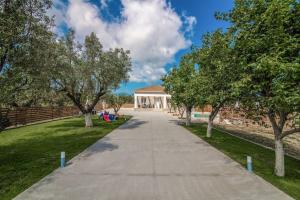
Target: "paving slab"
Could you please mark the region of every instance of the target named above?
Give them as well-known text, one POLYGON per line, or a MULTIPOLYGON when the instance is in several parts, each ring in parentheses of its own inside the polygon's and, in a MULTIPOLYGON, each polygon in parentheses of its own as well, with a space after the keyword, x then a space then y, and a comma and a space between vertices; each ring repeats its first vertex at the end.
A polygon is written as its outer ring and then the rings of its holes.
POLYGON ((269 200, 288 200, 292 198, 259 177, 246 171, 242 166, 177 124, 175 120, 166 113, 158 112, 133 112, 129 112, 134 116, 131 120, 100 140, 70 161, 67 167, 55 171, 16 197, 15 200, 48 200, 52 199, 61 200, 157 200, 242 200, 269 200))

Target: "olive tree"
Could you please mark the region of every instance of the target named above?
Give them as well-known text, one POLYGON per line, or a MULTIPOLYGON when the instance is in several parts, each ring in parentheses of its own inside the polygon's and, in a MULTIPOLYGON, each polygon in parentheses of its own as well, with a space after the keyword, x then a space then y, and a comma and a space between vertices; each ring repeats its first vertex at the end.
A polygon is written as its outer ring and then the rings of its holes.
POLYGON ((51 42, 53 34, 50 32, 51 24, 51 20, 46 13, 51 6, 51 1, 47 0, 36 1, 32 0, 16 1, 4 0, 0 2, 0 79, 0 90, 1 94, 0 99, 0 103, 7 103, 11 98, 11 93, 16 93, 33 81, 28 79, 28 75, 37 74, 42 65, 44 67, 45 59, 45 53, 50 39, 51 42))
MULTIPOLYGON (((52 26, 52 20, 47 14, 47 10, 50 9, 52 3, 51 0, 42 0, 38 1, 34 0, 24 0, 20 1, 14 0, 2 0, 0 3, 0 110, 2 106, 8 107, 18 105, 28 105, 35 101, 35 95, 38 94, 44 90, 43 86, 45 82, 41 80, 42 74, 49 65, 47 63, 48 58, 51 57, 51 46, 54 40, 53 33, 50 31, 52 26)), ((5 116, 0 115, 0 126, 5 127, 7 125, 5 116)))
POLYGON ((95 33, 92 33, 88 36, 86 36, 83 47, 79 44, 75 42, 74 35, 74 31, 71 30, 66 37, 60 40, 57 49, 57 57, 51 79, 53 88, 57 91, 64 93, 85 116, 85 123, 87 128, 93 126, 91 115, 93 109, 101 97, 113 89, 118 88, 120 83, 127 81, 129 77, 128 73, 131 69, 131 63, 129 55, 129 51, 126 51, 121 48, 111 49, 107 51, 104 51, 100 42, 95 33))
POLYGON ((109 106, 113 108, 115 115, 117 115, 122 106, 126 103, 131 103, 132 101, 132 96, 122 93, 120 94, 111 94, 107 95, 105 99, 106 101, 109 105, 109 106))
POLYGON ((48 18, 47 11, 52 5, 52 0, 39 0, 41 1, 31 0, 16 1, 8 0, 1 0, 0 5, 0 72, 6 69, 7 65, 13 67, 17 66, 25 68, 32 67, 36 67, 27 62, 38 58, 31 55, 38 53, 39 47, 43 47, 43 42, 49 38, 47 37, 53 33, 49 32, 51 25, 51 18, 48 18), (31 66, 26 66, 28 64, 31 66))

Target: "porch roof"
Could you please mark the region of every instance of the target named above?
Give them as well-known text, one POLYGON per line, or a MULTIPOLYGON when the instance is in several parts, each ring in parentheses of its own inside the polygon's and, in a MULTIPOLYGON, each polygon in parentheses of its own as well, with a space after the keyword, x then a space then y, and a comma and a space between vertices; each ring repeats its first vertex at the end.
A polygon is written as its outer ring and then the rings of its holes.
POLYGON ((165 92, 165 88, 162 86, 158 85, 154 85, 154 86, 145 87, 140 89, 135 90, 135 93, 138 94, 144 93, 149 94, 168 94, 165 92))

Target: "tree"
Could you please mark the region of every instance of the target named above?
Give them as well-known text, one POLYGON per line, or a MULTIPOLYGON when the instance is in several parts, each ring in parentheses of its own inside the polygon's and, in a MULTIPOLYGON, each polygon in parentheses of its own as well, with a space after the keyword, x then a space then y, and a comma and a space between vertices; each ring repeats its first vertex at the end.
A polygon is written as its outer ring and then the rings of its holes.
POLYGON ((185 106, 181 105, 177 105, 177 109, 179 114, 179 118, 182 119, 183 119, 183 116, 186 110, 185 106))
MULTIPOLYGON (((5 87, 1 90, 3 97, 1 94, 0 101, 5 108, 23 107, 42 106, 48 105, 54 102, 58 95, 49 98, 49 94, 53 93, 53 90, 51 90, 50 86, 47 82, 46 77, 43 77, 43 72, 39 72, 36 74, 28 74, 20 71, 18 75, 16 75, 20 77, 18 78, 15 75, 12 79, 15 81, 10 80, 11 75, 7 74, 2 77, 1 81, 3 81, 2 86, 5 87), (22 80, 26 80, 26 84, 23 83, 22 80), (20 82, 17 82, 18 79, 20 82)), ((9 74, 13 71, 17 70, 11 68, 9 74)))
POLYGON ((175 101, 175 100, 171 98, 170 100, 169 98, 169 105, 170 113, 172 113, 172 109, 175 111, 173 112, 178 112, 180 120, 181 118, 182 120, 185 112, 186 107, 180 102, 179 101, 175 101))
POLYGON ((176 103, 171 99, 167 99, 167 103, 168 107, 167 105, 168 109, 168 112, 170 113, 174 112, 172 110, 176 111, 176 103))
POLYGON ((56 91, 64 93, 85 116, 85 123, 87 128, 93 126, 91 116, 92 111, 101 97, 111 90, 117 88, 122 81, 127 81, 129 77, 128 73, 131 69, 131 64, 129 56, 129 51, 125 51, 122 49, 111 49, 108 51, 103 51, 102 46, 94 32, 85 38, 84 47, 83 49, 80 45, 75 43, 74 35, 74 31, 71 30, 66 37, 61 39, 57 48, 57 59, 58 61, 53 68, 51 80, 52 82, 52 86, 56 91))
MULTIPOLYGON (((52 20, 47 16, 47 11, 51 6, 51 0, 42 0, 38 1, 34 0, 24 0, 20 1, 12 0, 4 0, 0 2, 0 95, 0 106, 9 106, 19 104, 18 99, 21 95, 29 96, 29 92, 26 90, 35 88, 35 93, 39 92, 38 90, 41 83, 45 83, 40 78, 45 67, 48 67, 47 61, 51 52, 50 47, 54 39, 53 34, 50 30, 52 26, 52 20)), ((0 126, 5 119, 0 114, 0 126)), ((33 98, 29 98, 27 103, 31 102, 33 98)))
POLYGON ((4 0, 0 2, 0 22, 1 26, 0 33, 0 72, 5 69, 7 65, 23 64, 24 68, 23 59, 30 58, 30 53, 36 50, 37 45, 39 42, 43 42, 44 37, 47 37, 52 34, 49 30, 51 26, 51 19, 47 16, 46 12, 51 6, 52 2, 49 0, 44 0, 38 1, 32 0, 16 1, 8 0, 4 0))
POLYGON ((191 113, 192 109, 196 104, 196 92, 194 88, 195 87, 196 79, 195 81, 196 76, 196 72, 194 64, 192 58, 188 53, 187 55, 183 56, 180 62, 180 64, 178 68, 173 68, 171 72, 164 77, 163 78, 163 84, 166 90, 172 97, 171 97, 173 102, 174 101, 178 106, 183 105, 185 106, 186 110, 186 125, 190 127, 191 121, 191 113))
POLYGON ((198 104, 202 106, 207 105, 211 106, 212 110, 209 116, 207 130, 207 137, 211 137, 211 133, 213 125, 213 122, 219 111, 224 105, 233 99, 232 84, 236 79, 238 74, 234 64, 233 48, 231 46, 232 38, 230 33, 222 33, 220 29, 210 34, 204 35, 202 43, 202 47, 194 51, 193 55, 195 60, 199 66, 199 74, 197 78, 197 84, 196 88, 198 96, 198 104))
POLYGON ((260 0, 262 1, 250 0, 244 1, 236 0, 234 9, 227 13, 219 14, 218 18, 230 21, 232 25, 231 29, 236 36, 235 47, 239 53, 240 66, 243 72, 240 77, 240 80, 235 83, 236 92, 241 96, 243 106, 250 112, 255 112, 258 116, 267 117, 272 125, 275 141, 275 174, 282 177, 285 175, 284 164, 284 158, 283 139, 289 135, 300 131, 299 126, 294 125, 286 127, 287 121, 294 121, 294 117, 298 115, 300 111, 300 58, 299 54, 300 50, 300 3, 296 0, 260 0))
POLYGON ((119 110, 120 110, 122 106, 126 103, 132 102, 132 96, 122 93, 118 95, 114 94, 111 94, 109 95, 105 98, 110 107, 112 107, 114 109, 115 115, 117 115, 119 110))

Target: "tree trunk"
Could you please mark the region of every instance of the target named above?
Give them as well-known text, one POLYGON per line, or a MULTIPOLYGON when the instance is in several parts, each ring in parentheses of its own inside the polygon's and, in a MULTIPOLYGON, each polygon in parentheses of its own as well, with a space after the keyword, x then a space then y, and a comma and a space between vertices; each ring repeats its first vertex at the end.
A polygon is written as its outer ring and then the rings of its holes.
POLYGON ((221 109, 225 102, 225 99, 224 101, 219 103, 217 106, 213 106, 212 109, 212 110, 209 116, 207 130, 207 135, 205 135, 209 138, 211 137, 213 125, 213 122, 219 111, 221 109))
POLYGON ((287 119, 287 114, 282 112, 279 113, 280 120, 279 120, 278 124, 275 117, 277 117, 276 116, 273 110, 270 109, 268 113, 268 116, 271 123, 272 124, 273 132, 275 136, 275 167, 274 172, 276 175, 280 177, 284 177, 285 173, 284 158, 284 154, 283 141, 282 143, 283 136, 282 134, 283 128, 287 119))
POLYGON ((213 119, 210 118, 212 117, 209 117, 207 129, 207 135, 206 135, 209 139, 211 136, 211 135, 213 124, 213 119))
POLYGON ((85 126, 88 127, 93 127, 92 116, 93 115, 89 112, 90 113, 85 113, 85 126))
MULTIPOLYGON (((180 116, 180 119, 182 119, 185 111, 184 107, 178 107, 177 110, 178 108, 178 112, 180 116)), ((176 112, 176 111, 175 110, 175 112, 176 112)))
POLYGON ((190 126, 191 124, 191 108, 187 108, 186 111, 186 126, 190 126))
POLYGON ((282 139, 276 138, 275 139, 275 174, 280 177, 284 177, 285 173, 284 160, 284 151, 282 139))
POLYGON ((114 107, 113 110, 114 110, 114 114, 117 115, 118 111, 118 109, 114 107))

